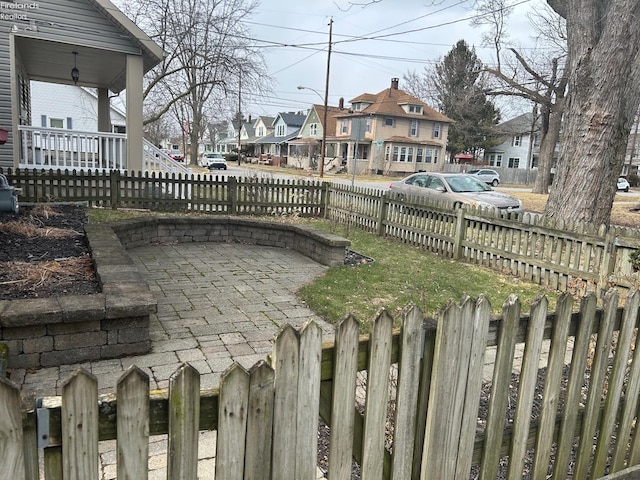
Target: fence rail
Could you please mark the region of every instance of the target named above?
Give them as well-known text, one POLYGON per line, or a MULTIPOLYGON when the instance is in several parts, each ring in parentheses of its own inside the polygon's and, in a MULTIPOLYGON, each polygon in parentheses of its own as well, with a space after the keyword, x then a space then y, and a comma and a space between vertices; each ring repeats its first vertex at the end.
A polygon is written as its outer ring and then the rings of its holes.
POLYGON ((636 288, 640 282, 629 261, 629 254, 640 247, 640 236, 638 230, 614 227, 596 227, 579 224, 565 224, 530 213, 510 218, 475 209, 451 209, 423 198, 401 198, 392 194, 375 190, 302 180, 280 180, 274 179, 152 173, 103 172, 99 171, 9 170, 6 175, 12 184, 22 189, 21 200, 27 202, 59 200, 88 202, 89 205, 116 208, 143 208, 161 211, 269 215, 299 214, 309 216, 323 216, 334 222, 345 224, 391 239, 407 243, 449 258, 483 265, 554 289, 582 294, 593 291, 602 293, 613 285, 626 289, 636 288))
POLYGON ((575 311, 571 294, 562 295, 555 313, 550 313, 544 296, 531 305, 531 314, 523 316, 518 298, 512 295, 505 301, 501 318, 490 318, 491 307, 485 298, 467 299, 443 308, 438 321, 426 320, 417 308, 410 309, 400 321, 401 330, 393 331, 394 319, 384 312, 372 321, 370 337, 359 337, 359 323, 350 316, 337 326, 334 344, 323 344, 320 328, 311 321, 298 332, 286 325, 277 337, 269 364, 261 360, 248 371, 235 363, 223 374, 218 391, 200 391, 200 376, 194 368, 185 364, 171 378, 168 391, 150 394, 148 374, 134 366, 119 379, 115 396, 97 397, 97 379, 81 369, 66 379, 61 396, 42 399, 37 410, 21 414, 19 391, 9 382, 0 378, 0 452, 0 468, 3 478, 38 478, 38 440, 43 451, 45 479, 97 479, 99 441, 117 439, 117 478, 147 478, 150 435, 168 435, 167 478, 197 478, 198 431, 217 430, 215 478, 306 479, 316 478, 318 416, 330 426, 328 465, 329 478, 351 478, 352 457, 359 463, 363 478, 443 479, 492 478, 598 478, 617 472, 637 473, 640 456, 637 415, 640 386, 640 348, 636 334, 640 293, 634 292, 620 309, 618 293, 610 289, 600 310, 592 293, 582 298, 579 311, 575 311), (366 374, 365 386, 357 384, 363 370, 366 374), (490 349, 496 354, 494 362, 486 362, 490 349), (491 381, 482 381, 489 367, 491 381), (571 363, 564 363, 569 351, 571 363))

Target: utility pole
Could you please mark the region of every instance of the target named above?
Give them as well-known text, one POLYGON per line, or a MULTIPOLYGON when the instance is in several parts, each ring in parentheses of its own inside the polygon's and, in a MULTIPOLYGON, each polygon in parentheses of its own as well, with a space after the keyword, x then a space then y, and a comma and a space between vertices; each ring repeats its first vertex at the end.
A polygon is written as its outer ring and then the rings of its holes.
POLYGON ((326 150, 326 137, 327 125, 329 80, 330 74, 330 63, 332 44, 332 28, 333 20, 331 17, 329 24, 329 37, 327 61, 326 77, 325 84, 324 101, 323 124, 323 130, 320 157, 319 174, 320 178, 323 178, 324 172, 324 165, 326 150))
POLYGON ((241 130, 243 122, 242 120, 241 105, 241 68, 239 71, 238 100, 238 114, 239 120, 238 126, 237 149, 237 163, 239 167, 241 164, 241 130))

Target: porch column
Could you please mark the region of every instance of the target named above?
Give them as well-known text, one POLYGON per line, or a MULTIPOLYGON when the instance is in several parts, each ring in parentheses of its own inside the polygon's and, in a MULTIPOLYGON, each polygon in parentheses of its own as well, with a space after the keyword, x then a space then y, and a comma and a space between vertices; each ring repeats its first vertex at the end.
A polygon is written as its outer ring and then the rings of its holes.
POLYGON ((127 55, 126 68, 126 124, 127 146, 127 169, 131 171, 143 171, 143 61, 142 56, 131 55, 127 55))
POLYGON ((98 98, 98 132, 111 132, 112 128, 111 127, 110 109, 109 90, 105 88, 97 88, 98 98))

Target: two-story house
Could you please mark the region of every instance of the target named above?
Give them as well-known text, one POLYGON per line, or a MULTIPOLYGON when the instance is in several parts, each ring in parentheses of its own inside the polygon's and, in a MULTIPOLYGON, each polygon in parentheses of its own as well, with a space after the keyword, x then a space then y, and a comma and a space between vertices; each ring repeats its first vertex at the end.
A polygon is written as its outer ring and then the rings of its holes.
POLYGON ((335 134, 327 139, 326 155, 334 163, 338 162, 347 163, 350 173, 354 167, 357 173, 373 172, 403 175, 419 171, 441 169, 444 161, 449 125, 453 120, 431 108, 425 102, 399 89, 399 78, 392 78, 390 87, 376 94, 365 93, 351 100, 351 108, 336 114, 335 134))
POLYGON ((533 122, 533 113, 525 113, 502 123, 496 126, 496 130, 501 133, 502 143, 493 147, 486 149, 484 153, 484 160, 486 164, 497 168, 526 169, 535 168, 537 164, 540 137, 539 132, 539 124, 533 122))
POLYGON ((272 122, 273 132, 256 140, 257 153, 259 153, 259 162, 266 163, 272 165, 286 165, 288 160, 289 142, 297 137, 301 127, 305 121, 306 115, 288 112, 289 113, 279 113, 272 122))

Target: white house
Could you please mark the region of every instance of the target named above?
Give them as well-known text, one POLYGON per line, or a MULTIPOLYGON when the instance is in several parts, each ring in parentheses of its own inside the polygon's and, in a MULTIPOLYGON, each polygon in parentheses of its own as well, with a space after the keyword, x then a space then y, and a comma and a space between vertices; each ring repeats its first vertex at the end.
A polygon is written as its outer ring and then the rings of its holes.
POLYGON ((537 123, 533 126, 533 117, 532 113, 526 113, 502 123, 496 127, 503 135, 501 144, 486 149, 484 153, 484 161, 491 166, 518 169, 529 169, 537 166, 537 157, 539 146, 539 131, 537 123))
MULTIPOLYGON (((57 128, 89 132, 98 131, 98 93, 93 89, 78 86, 34 81, 31 85, 31 126, 47 128, 57 128)), ((126 133, 126 115, 124 105, 117 97, 112 97, 110 104, 110 113, 112 133, 126 133)))

